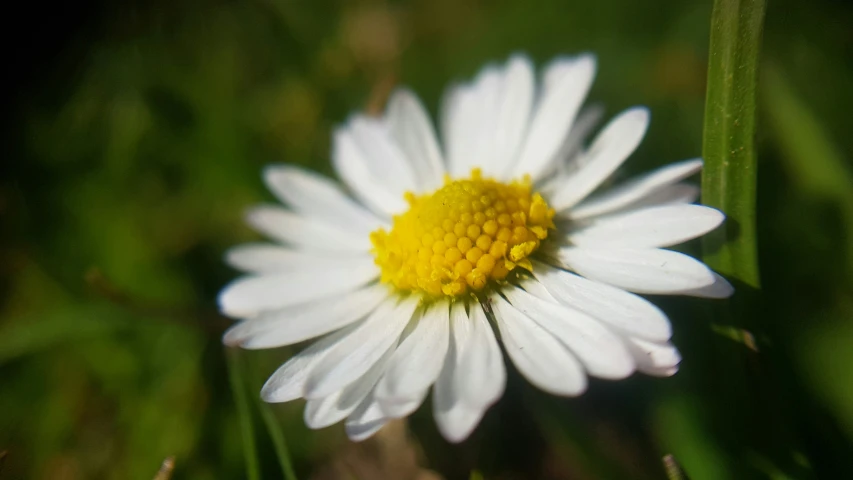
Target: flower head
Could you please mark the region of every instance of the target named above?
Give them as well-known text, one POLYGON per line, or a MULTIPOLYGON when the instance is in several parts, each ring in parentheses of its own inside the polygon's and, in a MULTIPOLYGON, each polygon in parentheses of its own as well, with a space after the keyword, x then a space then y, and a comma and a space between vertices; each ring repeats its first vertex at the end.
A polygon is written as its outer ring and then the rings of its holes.
POLYGON ((261 206, 250 211, 247 222, 277 243, 244 245, 229 251, 228 262, 248 274, 226 287, 219 296, 222 312, 241 320, 225 333, 225 343, 250 348, 272 348, 323 336, 278 369, 263 388, 262 397, 271 403, 306 398, 305 421, 315 429, 346 420, 346 432, 355 441, 370 436, 391 419, 406 416, 419 407, 432 387, 433 410, 441 433, 452 442, 467 438, 487 409, 503 394, 506 374, 495 328, 510 360, 533 385, 556 395, 575 396, 587 389, 587 376, 621 380, 636 371, 659 376, 673 375, 680 361, 666 314, 636 293, 723 297, 732 294, 730 284, 688 255, 662 249, 695 238, 717 227, 725 217, 717 210, 693 204, 699 189, 681 181, 700 170, 701 159, 675 163, 600 193, 594 193, 637 147, 650 120, 645 108, 631 108, 610 121, 586 147, 584 140, 601 114, 597 109, 579 111, 594 77, 595 61, 591 55, 559 58, 548 65, 538 86, 529 59, 517 54, 501 66, 486 66, 472 82, 451 87, 441 107, 441 147, 423 106, 408 90, 395 91, 382 118, 356 115, 334 133, 332 158, 345 188, 314 173, 288 166, 269 167, 264 176, 269 188, 288 208, 261 206))

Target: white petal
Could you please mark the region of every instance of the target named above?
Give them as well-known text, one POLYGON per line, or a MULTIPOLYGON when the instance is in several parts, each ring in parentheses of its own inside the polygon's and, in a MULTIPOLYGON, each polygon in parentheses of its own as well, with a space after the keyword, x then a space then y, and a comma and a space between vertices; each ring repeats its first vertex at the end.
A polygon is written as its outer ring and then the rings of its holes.
POLYGON ((734 294, 734 287, 724 278, 718 274, 714 273, 715 282, 714 283, 705 287, 678 292, 679 294, 704 298, 709 298, 718 299, 727 298, 734 294))
POLYGON ((670 376, 677 372, 681 357, 679 353, 675 347, 668 343, 657 343, 635 338, 627 338, 626 343, 637 362, 638 370, 646 374, 657 376, 670 376))
POLYGON ((354 235, 329 224, 310 217, 303 216, 279 207, 269 206, 259 206, 249 210, 246 216, 246 221, 256 230, 274 239, 299 248, 316 251, 345 253, 343 252, 362 253, 368 252, 372 247, 368 235, 354 235))
POLYGON ((446 124, 442 127, 447 149, 448 169, 453 177, 467 176, 473 167, 484 165, 489 159, 495 126, 503 74, 501 70, 494 66, 486 66, 480 72, 472 84, 457 87, 448 94, 444 108, 448 112, 442 117, 446 124))
POLYGON ((345 429, 349 439, 356 442, 365 440, 374 434, 386 424, 390 419, 384 415, 377 402, 374 397, 373 392, 371 392, 348 418, 345 424, 345 429))
POLYGON ((500 398, 504 391, 506 379, 506 375, 501 352, 494 334, 481 305, 476 303, 470 306, 469 319, 471 331, 470 339, 461 355, 457 369, 456 377, 457 387, 464 403, 473 410, 490 406, 500 398))
POLYGON ((572 169, 575 169, 581 166, 579 162, 584 161, 589 159, 580 155, 583 147, 583 143, 599 123, 603 117, 604 113, 604 108, 600 105, 592 105, 581 110, 563 144, 557 156, 560 161, 557 165, 557 173, 570 173, 572 169))
POLYGON ((617 169, 637 147, 645 134, 649 121, 649 113, 647 109, 640 107, 636 107, 627 110, 619 115, 610 122, 595 139, 587 151, 582 154, 587 158, 581 162, 582 166, 572 175, 568 179, 553 196, 551 206, 558 211, 564 210, 575 205, 593 191, 617 169))
POLYGON ((700 236, 714 229, 724 221, 725 215, 713 208, 697 205, 670 205, 645 208, 596 218, 590 224, 568 234, 568 238, 571 243, 580 247, 607 248, 652 248, 676 245, 700 236))
POLYGON ((713 273, 702 263, 686 255, 677 252, 659 249, 613 249, 561 248, 558 254, 559 259, 571 269, 588 278, 638 293, 669 294, 708 286, 715 281, 713 273))
MULTIPOLYGON (((552 59, 545 67, 542 76, 542 89, 552 89, 558 86, 563 79, 564 81, 564 76, 573 72, 576 67, 576 63, 580 56, 566 55, 561 55, 552 59)), ((591 56, 589 53, 582 56, 591 56)), ((592 60, 595 60, 594 55, 592 60)))
POLYGON ((338 185, 323 176, 300 168, 283 165, 273 165, 264 169, 264 178, 271 191, 283 202, 302 215, 322 220, 327 223, 355 233, 367 234, 383 225, 383 221, 356 203, 342 191, 338 185))
POLYGON ((367 372, 398 339, 403 330, 409 322, 419 302, 418 298, 411 297, 404 300, 390 311, 384 303, 368 317, 354 332, 326 354, 311 372, 305 386, 305 397, 310 399, 323 397, 345 387, 367 372))
POLYGON ((306 380, 311 370, 330 349, 356 329, 356 324, 332 333, 316 342, 289 360, 275 371, 266 382, 261 391, 261 397, 265 402, 276 403, 291 401, 302 397, 306 380))
POLYGON ((296 343, 319 336, 350 324, 362 318, 372 311, 389 296, 387 287, 377 284, 332 298, 326 298, 313 302, 265 312, 235 325, 228 329, 224 336, 225 343, 229 345, 238 345, 250 349, 272 348, 296 343))
POLYGON ((450 442, 455 443, 461 442, 468 438, 485 414, 485 408, 471 408, 461 402, 454 403, 452 407, 442 411, 438 410, 439 405, 436 404, 436 393, 433 393, 434 404, 433 408, 438 428, 444 438, 450 442))
POLYGON ((425 389, 412 395, 407 399, 403 401, 391 403, 387 401, 380 403, 380 407, 385 417, 390 418, 402 418, 407 416, 414 412, 424 401, 428 393, 429 389, 425 389))
POLYGON ((471 338, 472 327, 463 302, 454 302, 451 308, 451 330, 450 343, 443 367, 436 382, 433 393, 433 413, 440 432, 448 441, 456 443, 461 441, 468 437, 482 417, 486 407, 474 408, 467 406, 463 400, 460 388, 461 382, 456 379, 461 378, 459 366, 463 354, 468 348, 471 338))
POLYGON ((588 158, 583 158, 578 154, 582 151, 583 143, 599 123, 603 117, 604 113, 604 108, 600 105, 592 105, 581 110, 561 148, 558 159, 570 159, 573 161, 567 162, 567 166, 574 167, 579 167, 578 161, 588 160, 588 158))
POLYGON ((457 170, 469 168, 464 165, 455 165, 460 161, 468 161, 455 152, 461 148, 461 143, 467 139, 466 131, 473 126, 462 121, 462 112, 467 110, 467 104, 470 100, 470 90, 467 85, 459 84, 452 84, 444 92, 439 110, 439 125, 447 171, 453 176, 457 176, 457 170))
POLYGON ((639 201, 665 187, 682 180, 700 171, 703 163, 701 159, 693 159, 668 165, 637 178, 630 180, 607 191, 589 198, 570 209, 569 216, 574 219, 582 219, 619 210, 639 201))
MULTIPOLYGON (((553 303, 562 303, 554 297, 543 284, 541 281, 528 280, 524 282, 524 290, 540 299, 553 303)), ((535 270, 537 277, 539 276, 539 265, 537 261, 535 270)))
POLYGON ((649 206, 680 204, 689 204, 697 201, 700 194, 700 188, 696 185, 685 183, 678 183, 662 187, 646 197, 629 206, 629 208, 639 208, 649 206))
MULTIPOLYGON (((326 268, 347 259, 360 258, 349 253, 335 254, 327 252, 321 252, 301 250, 297 250, 273 244, 255 243, 250 243, 233 247, 226 252, 225 259, 226 263, 239 270, 252 273, 272 273, 289 272, 311 268, 326 268)), ((365 254, 363 258, 368 258, 369 254, 365 254)))
POLYGON ((372 172, 365 157, 365 153, 361 151, 351 131, 346 128, 340 128, 334 132, 332 158, 333 164, 340 178, 364 204, 387 219, 390 219, 392 215, 405 211, 407 207, 404 197, 397 192, 393 185, 385 184, 372 172))
POLYGON ((379 275, 376 265, 368 259, 358 258, 339 262, 333 267, 263 275, 241 277, 227 286, 220 292, 218 300, 222 313, 235 317, 248 317, 262 311, 281 308, 328 297, 350 291, 375 279, 379 275))
POLYGON ((569 63, 558 63, 561 71, 559 75, 545 73, 546 77, 552 76, 551 80, 545 82, 542 93, 532 116, 528 132, 517 162, 512 170, 512 177, 519 177, 528 173, 534 181, 539 179, 553 164, 560 149, 568 135, 575 118, 589 90, 595 75, 596 65, 595 57, 591 55, 581 55, 569 63))
POLYGON ((594 105, 581 110, 562 146, 556 156, 557 160, 552 171, 539 181, 536 190, 547 198, 551 197, 569 177, 580 166, 578 162, 584 159, 579 154, 586 138, 599 122, 605 110, 599 105, 594 105))
POLYGON ((449 312, 450 306, 448 300, 441 300, 432 304, 417 321, 416 325, 409 335, 404 338, 395 353, 384 375, 377 385, 376 396, 384 411, 388 406, 418 399, 438 377, 447 351, 449 339, 449 312))
MULTIPOLYGON (((535 276, 554 298, 563 304, 580 310, 626 334, 654 341, 667 341, 672 335, 670 322, 664 313, 650 302, 636 295, 608 285, 592 281, 571 273, 536 262, 534 266, 535 276)), ((535 295, 536 291, 528 290, 535 295)))
MULTIPOLYGON (((608 379, 622 379, 633 373, 635 366, 633 359, 625 347, 620 337, 610 331, 595 319, 579 311, 566 306, 542 300, 518 288, 506 288, 503 292, 513 307, 524 314, 552 334, 571 350, 583 365, 590 375, 608 379)), ((531 282, 524 282, 523 287, 531 282)), ((534 279, 532 283, 538 283, 534 279)))
POLYGON ((507 62, 505 66, 498 96, 493 129, 488 147, 489 149, 488 158, 481 164, 483 171, 486 175, 505 178, 518 154, 524 138, 532 109, 535 88, 533 66, 529 58, 523 55, 513 55, 507 62))
POLYGON ((307 401, 304 413, 304 421, 309 428, 316 429, 324 428, 339 422, 351 414, 368 395, 384 371, 394 352, 393 344, 380 359, 361 377, 343 389, 320 399, 311 399, 307 401))
POLYGON ((385 120, 391 133, 399 146, 411 164, 414 170, 419 191, 431 191, 441 187, 443 180, 444 169, 442 156, 438 146, 436 136, 426 111, 417 97, 410 91, 406 89, 399 89, 393 93, 388 103, 385 120))
POLYGON ((558 395, 571 396, 579 395, 586 389, 587 380, 582 366, 567 347, 551 334, 499 296, 494 294, 491 298, 497 322, 506 351, 517 368, 532 384, 546 392, 558 395))
POLYGON ((417 182, 414 169, 396 143, 388 127, 381 120, 361 115, 354 115, 349 122, 349 127, 357 146, 363 154, 369 170, 380 182, 387 186, 394 193, 402 197, 406 191, 417 191, 417 182))

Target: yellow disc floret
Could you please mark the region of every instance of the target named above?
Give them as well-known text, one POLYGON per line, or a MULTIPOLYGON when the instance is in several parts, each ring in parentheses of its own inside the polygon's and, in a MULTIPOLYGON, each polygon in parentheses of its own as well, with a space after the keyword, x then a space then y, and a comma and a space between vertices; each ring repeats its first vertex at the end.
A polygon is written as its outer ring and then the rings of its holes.
POLYGON ((443 187, 431 194, 419 196, 408 194, 409 211, 394 217, 391 230, 379 229, 370 235, 376 262, 381 268, 381 280, 402 290, 423 292, 433 296, 458 296, 470 291, 478 291, 495 281, 503 280, 514 268, 532 269, 529 257, 539 246, 553 226, 554 210, 550 208, 540 194, 532 192, 529 178, 508 183, 502 183, 482 176, 479 169, 474 169, 470 178, 452 181, 447 178, 443 187))

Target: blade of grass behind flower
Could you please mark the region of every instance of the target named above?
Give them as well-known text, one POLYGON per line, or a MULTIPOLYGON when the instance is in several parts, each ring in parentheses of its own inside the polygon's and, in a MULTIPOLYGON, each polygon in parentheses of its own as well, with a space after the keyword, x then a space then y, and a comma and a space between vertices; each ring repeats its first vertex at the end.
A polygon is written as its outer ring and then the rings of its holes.
POLYGON ((285 480, 297 480, 293 465, 292 457, 287 445, 282 422, 275 414, 272 406, 261 399, 259 393, 264 383, 264 379, 260 374, 264 369, 255 357, 243 357, 246 362, 242 365, 246 372, 250 372, 249 391, 255 405, 259 411, 265 428, 272 442, 275 454, 285 480))
POLYGON ((832 218, 837 229, 833 229, 827 248, 839 262, 828 271, 821 285, 838 299, 834 302, 822 302, 821 311, 808 318, 800 325, 789 321, 780 327, 786 329, 785 334, 797 339, 792 353, 776 359, 776 363, 786 365, 801 375, 790 375, 785 378, 792 392, 801 424, 800 428, 811 440, 804 448, 818 476, 831 477, 836 472, 851 471, 850 453, 853 436, 853 387, 848 379, 853 362, 853 355, 847 346, 853 336, 849 320, 853 315, 850 283, 853 279, 853 175, 835 138, 831 136, 818 112, 807 102, 790 81, 789 72, 775 64, 763 63, 761 85, 762 111, 770 137, 779 153, 779 164, 792 186, 784 192, 795 201, 815 202, 832 215, 818 215, 821 219, 832 218), (847 260, 841 265, 840 258, 847 260))
POLYGON ((239 350, 226 347, 226 357, 231 388, 233 394, 241 429, 241 435, 243 442, 243 450, 246 463, 246 477, 250 480, 261 480, 259 457, 255 442, 254 429, 251 416, 250 404, 243 375, 242 364, 239 350))
MULTIPOLYGON (((724 225, 703 239, 703 258, 708 265, 732 279, 737 290, 731 302, 722 303, 703 312, 714 316, 711 320, 762 334, 760 284, 756 231, 757 157, 755 141, 757 108, 756 90, 758 65, 766 4, 765 0, 715 0, 712 14, 703 142, 705 165, 702 176, 702 202, 721 210, 728 216, 724 225)), ((712 413, 716 426, 710 427, 727 440, 726 448, 740 470, 744 467, 749 476, 762 475, 774 478, 796 471, 805 479, 812 473, 795 461, 792 454, 799 446, 787 413, 791 409, 768 357, 744 348, 736 349, 715 341, 703 354, 703 360, 726 374, 718 378, 709 371, 702 380, 707 388, 716 385, 712 395, 705 394, 705 410, 712 413)), ((692 477, 702 471, 684 467, 692 477)))
POLYGON ((264 424, 272 440, 277 459, 281 467, 283 476, 287 480, 297 480, 292 464, 291 458, 281 426, 281 422, 276 418, 270 406, 262 401, 258 401, 258 404, 264 424))
POLYGON ((829 137, 814 114, 799 97, 778 68, 772 65, 766 65, 763 71, 762 84, 763 111, 767 114, 768 126, 774 140, 780 147, 784 167, 795 185, 809 194, 832 201, 838 208, 848 242, 846 256, 849 264, 848 268, 853 272, 853 177, 847 167, 841 153, 829 137))
POLYGON ((759 286, 755 225, 757 163, 754 138, 755 134, 756 102, 755 93, 758 60, 765 8, 765 0, 715 0, 712 16, 703 146, 704 168, 702 178, 702 203, 723 210, 728 218, 724 225, 704 239, 705 261, 713 268, 754 288, 759 286))

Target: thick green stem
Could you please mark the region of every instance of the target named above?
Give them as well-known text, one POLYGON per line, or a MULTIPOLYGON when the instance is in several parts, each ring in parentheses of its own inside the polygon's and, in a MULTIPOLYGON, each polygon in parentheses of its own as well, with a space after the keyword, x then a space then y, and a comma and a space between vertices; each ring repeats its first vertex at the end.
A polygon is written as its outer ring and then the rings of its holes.
POLYGON ((765 0, 715 0, 711 24, 710 52, 704 130, 703 153, 705 164, 702 179, 702 200, 704 204, 721 209, 729 217, 723 226, 704 240, 704 259, 710 266, 733 279, 755 288, 759 286, 755 219, 757 166, 755 144, 757 67, 765 8, 765 0))

